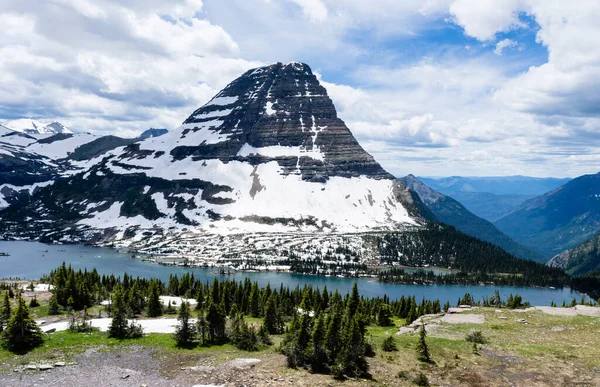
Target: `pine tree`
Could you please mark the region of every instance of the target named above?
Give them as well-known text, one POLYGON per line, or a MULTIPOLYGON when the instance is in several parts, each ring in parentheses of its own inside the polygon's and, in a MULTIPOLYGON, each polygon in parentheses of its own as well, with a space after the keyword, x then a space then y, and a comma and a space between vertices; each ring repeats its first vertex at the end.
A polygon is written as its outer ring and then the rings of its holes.
POLYGON ((275 295, 271 294, 266 303, 264 311, 264 325, 267 330, 270 334, 279 334, 283 333, 283 322, 280 315, 276 304, 275 295))
POLYGON ((226 317, 225 313, 222 309, 222 306, 216 304, 211 300, 210 304, 209 304, 206 318, 208 326, 208 332, 210 341, 214 343, 219 343, 223 341, 226 337, 225 327, 226 323, 226 317))
POLYGON ((310 359, 311 370, 316 373, 321 373, 326 371, 328 361, 327 352, 325 344, 325 322, 323 314, 321 312, 315 322, 312 334, 311 342, 312 346, 311 351, 311 361, 310 359))
POLYGON ((111 308, 112 319, 111 323, 109 327, 109 337, 115 337, 113 338, 123 339, 128 337, 128 323, 126 318, 127 310, 123 297, 122 290, 122 286, 116 286, 112 299, 112 303, 111 308))
POLYGON ((347 308, 349 313, 349 317, 353 317, 357 310, 359 305, 360 300, 357 283, 355 282, 354 282, 351 294, 347 302, 347 308))
POLYGON ((390 305, 384 304, 380 306, 379 311, 377 315, 377 323, 379 326, 383 326, 385 327, 394 325, 394 324, 391 318, 392 317, 392 313, 389 306, 390 305))
POLYGON ((422 321, 421 325, 419 339, 417 343, 416 350, 418 356, 418 360, 425 362, 431 362, 431 359, 428 347, 426 341, 426 334, 425 325, 422 321))
POLYGON ((257 333, 258 338, 260 342, 261 343, 265 345, 271 345, 272 341, 269 333, 264 324, 262 324, 257 333))
POLYGON ((342 315, 340 310, 338 306, 328 320, 328 323, 326 335, 326 345, 328 353, 330 363, 334 362, 338 355, 339 350, 342 344, 340 338, 341 340, 341 335, 342 315))
POLYGON ((208 331, 208 323, 205 316, 204 310, 200 309, 198 313, 198 320, 197 318, 196 328, 200 338, 200 341, 201 345, 206 345, 207 341, 208 331))
POLYGON ((365 354, 365 344, 364 335, 360 326, 359 320, 359 316, 355 315, 354 317, 348 319, 344 331, 343 341, 344 345, 338 357, 337 364, 339 368, 336 372, 340 377, 340 371, 344 376, 357 377, 367 376, 369 368, 365 354))
POLYGON ((31 299, 29 304, 29 308, 33 308, 41 306, 40 305, 38 301, 37 302, 37 297, 35 296, 32 298, 31 299))
POLYGON ((253 317, 259 317, 259 293, 258 286, 256 282, 254 282, 249 298, 249 314, 253 317))
POLYGON ((383 351, 390 352, 399 350, 392 335, 389 336, 388 335, 384 341, 383 340, 382 347, 383 351))
POLYGON ((202 310, 204 305, 204 291, 202 286, 199 286, 198 289, 196 299, 197 303, 196 306, 196 310, 202 310))
POLYGON ((178 318, 179 324, 174 335, 177 345, 182 346, 189 345, 195 338, 195 334, 193 326, 190 322, 190 307, 188 302, 183 301, 179 310, 178 318))
POLYGON ((163 313, 163 308, 162 304, 160 300, 160 292, 158 284, 156 281, 151 281, 149 289, 149 293, 147 307, 147 311, 148 317, 160 317, 163 313))
POLYGON ((40 328, 29 314, 29 310, 23 298, 19 297, 15 312, 8 322, 6 329, 2 333, 2 346, 10 351, 25 351, 37 347, 43 343, 43 334, 40 328))
POLYGON ((0 332, 2 332, 4 328, 8 323, 11 317, 11 306, 8 292, 5 292, 3 296, 2 303, 0 306, 0 332))
POLYGON ((49 301, 48 314, 51 315, 56 315, 60 314, 60 308, 58 302, 56 293, 53 293, 49 301))

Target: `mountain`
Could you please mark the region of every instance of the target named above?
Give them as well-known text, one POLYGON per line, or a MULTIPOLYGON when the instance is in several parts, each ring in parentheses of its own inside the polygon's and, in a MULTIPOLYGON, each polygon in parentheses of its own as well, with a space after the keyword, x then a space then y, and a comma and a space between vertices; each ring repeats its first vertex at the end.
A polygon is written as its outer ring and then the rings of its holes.
POLYGON ((548 263, 549 266, 554 267, 558 267, 563 269, 572 275, 581 275, 596 272, 600 272, 600 233, 574 248, 560 253, 551 259, 548 263))
POLYGON ((432 212, 439 221, 450 225, 467 234, 477 238, 494 244, 502 248, 508 252, 520 258, 534 260, 540 262, 545 262, 546 260, 542 255, 526 247, 519 244, 496 228, 493 224, 473 214, 457 201, 432 189, 412 175, 399 179, 412 190, 418 194, 421 200, 432 212))
POLYGON ((161 128, 150 128, 140 134, 139 139, 144 139, 152 137, 158 137, 167 133, 168 131, 167 129, 161 128))
POLYGON ((27 150, 27 146, 36 142, 37 139, 29 135, 11 130, 2 126, 0 129, 0 209, 21 200, 40 188, 49 184, 54 180, 59 173, 60 168, 46 157, 27 150))
POLYGON ((517 241, 542 253, 549 258, 563 251, 574 247, 600 232, 600 174, 581 176, 550 192, 527 201, 514 211, 494 223, 498 228, 517 241))
POLYGON ((497 195, 486 192, 451 192, 446 195, 458 201, 474 214, 488 221, 493 222, 508 214, 526 201, 537 195, 521 195, 515 194, 497 195))
POLYGON ((8 122, 3 126, 12 130, 28 134, 34 134, 32 135, 41 134, 57 134, 61 133, 72 134, 73 132, 61 123, 57 122, 53 122, 47 125, 35 120, 31 119, 19 119, 8 122))
POLYGON ((86 166, 89 159, 97 157, 119 145, 126 145, 132 143, 136 139, 119 139, 113 140, 89 134, 69 134, 65 133, 41 135, 18 132, 3 126, 0 129, 0 209, 26 199, 34 192, 43 187, 53 184, 57 179, 74 174, 86 166), (89 144, 102 144, 95 147, 89 144))
POLYGON ((445 178, 427 178, 419 177, 423 182, 432 188, 446 194, 453 192, 485 192, 497 195, 539 195, 552 190, 566 183, 572 179, 568 178, 540 178, 524 176, 473 177, 452 176, 445 178))
POLYGON ((363 261, 369 257, 358 234, 391 230, 400 231, 426 227, 426 216, 420 212, 423 206, 417 196, 385 170, 361 147, 343 121, 339 119, 333 103, 308 66, 300 63, 278 64, 250 70, 231 83, 206 104, 198 109, 176 130, 111 150, 91 160, 81 161, 88 166, 78 174, 56 181, 52 187, 36 193, 29 200, 7 208, 0 215, 0 232, 4 238, 19 237, 67 242, 81 241, 134 248, 139 251, 221 259, 280 257, 290 252, 284 248, 293 245, 309 257, 321 256, 341 247, 338 258, 350 257, 340 253, 351 246, 363 261), (249 238, 237 235, 252 234, 249 238))
POLYGON ((568 182, 571 179, 547 178, 538 178, 523 176, 489 177, 468 177, 455 176, 446 178, 419 178, 427 185, 440 192, 457 200, 473 213, 478 216, 492 222, 511 212, 525 201, 554 189, 568 182))

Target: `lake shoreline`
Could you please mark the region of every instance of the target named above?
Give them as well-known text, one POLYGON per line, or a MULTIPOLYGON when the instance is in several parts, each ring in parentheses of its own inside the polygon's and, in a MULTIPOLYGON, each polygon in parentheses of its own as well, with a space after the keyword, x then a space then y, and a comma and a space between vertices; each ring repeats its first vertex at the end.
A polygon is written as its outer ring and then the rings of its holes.
MULTIPOLYGON (((215 273, 216 268, 188 268, 180 266, 166 266, 131 258, 131 254, 111 248, 72 244, 48 245, 37 242, 13 241, 0 241, 0 251, 7 252, 11 256, 2 258, 4 264, 0 269, 0 278, 20 278, 26 280, 38 279, 59 266, 64 262, 76 269, 97 269, 100 274, 113 274, 121 277, 125 272, 135 277, 158 278, 167 282, 170 275, 182 275, 189 272, 204 282, 226 277, 215 273)), ((342 295, 349 292, 354 282, 358 282, 361 292, 370 297, 387 295, 392 299, 410 295, 419 298, 434 299, 439 298, 442 303, 448 301, 453 304, 466 293, 471 293, 477 299, 493 295, 495 289, 499 289, 503 297, 518 293, 533 305, 549 305, 553 302, 560 303, 564 301, 570 303, 573 298, 590 298, 569 288, 557 289, 534 287, 502 286, 484 285, 394 284, 381 282, 372 277, 344 278, 310 274, 300 274, 278 271, 235 270, 235 275, 230 278, 241 282, 247 278, 262 285, 296 287, 308 284, 321 289, 326 286, 330 290, 338 289, 342 295)))

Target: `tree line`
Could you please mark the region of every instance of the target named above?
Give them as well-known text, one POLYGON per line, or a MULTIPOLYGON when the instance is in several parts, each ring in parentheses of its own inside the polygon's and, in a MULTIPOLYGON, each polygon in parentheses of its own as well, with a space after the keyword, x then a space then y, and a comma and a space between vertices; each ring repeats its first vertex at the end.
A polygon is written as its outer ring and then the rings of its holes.
POLYGON ((570 286, 571 277, 561 269, 549 267, 533 261, 520 259, 512 255, 495 245, 467 235, 448 225, 432 225, 425 229, 409 232, 369 236, 380 254, 381 263, 392 266, 399 265, 414 267, 422 267, 426 265, 452 269, 459 272, 448 275, 437 275, 427 272, 406 273, 398 269, 390 269, 380 274, 380 279, 385 282, 455 284, 492 283, 498 285, 533 286, 552 286, 557 287, 570 286))

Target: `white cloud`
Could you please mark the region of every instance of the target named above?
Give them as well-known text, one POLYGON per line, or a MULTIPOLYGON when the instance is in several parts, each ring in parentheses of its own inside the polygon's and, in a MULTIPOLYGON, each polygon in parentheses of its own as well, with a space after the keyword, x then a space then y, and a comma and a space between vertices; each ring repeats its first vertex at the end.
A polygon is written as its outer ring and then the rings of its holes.
POLYGON ((233 39, 219 26, 195 17, 202 9, 202 2, 195 0, 172 1, 169 8, 162 1, 147 1, 143 7, 135 1, 114 1, 87 3, 69 0, 55 0, 44 3, 0 1, 4 26, 0 34, 0 113, 7 119, 24 116, 59 120, 78 130, 116 133, 122 135, 134 135, 150 126, 172 128, 180 124, 192 111, 205 102, 230 81, 248 69, 262 63, 236 58, 239 48, 233 39))
POLYGON ((457 0, 452 2, 449 8, 450 13, 454 16, 457 24, 463 27, 466 34, 482 41, 494 40, 497 32, 505 32, 516 28, 520 28, 524 26, 518 17, 518 13, 524 9, 525 5, 525 0, 504 0, 500 3, 495 0, 457 0))
POLYGON ((328 12, 327 8, 324 3, 320 0, 291 0, 297 4, 301 7, 304 14, 309 18, 311 22, 325 22, 328 16, 328 12))
POLYGON ((494 51, 495 54, 499 56, 503 55, 503 53, 505 49, 518 46, 518 44, 516 41, 509 39, 504 39, 498 42, 497 41, 496 47, 494 51))
POLYGON ((172 128, 234 78, 253 66, 278 61, 302 60, 326 75, 324 81, 341 117, 382 164, 397 174, 498 174, 575 175, 594 171, 600 163, 598 152, 600 123, 600 51, 593 37, 600 35, 598 1, 554 2, 543 0, 504 0, 501 5, 493 0, 284 0, 203 0, 107 0, 102 2, 67 0, 0 0, 2 26, 0 37, 0 121, 24 116, 61 121, 76 129, 133 136, 150 126, 172 128), (530 61, 528 42, 520 42, 520 34, 536 33, 521 20, 536 22, 537 41, 548 49, 548 57, 530 61), (434 38, 459 28, 468 37, 455 44, 434 38), (509 61, 499 54, 516 45, 520 48, 509 61), (523 28, 517 35, 509 32, 523 28))

